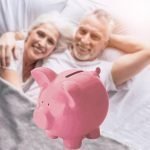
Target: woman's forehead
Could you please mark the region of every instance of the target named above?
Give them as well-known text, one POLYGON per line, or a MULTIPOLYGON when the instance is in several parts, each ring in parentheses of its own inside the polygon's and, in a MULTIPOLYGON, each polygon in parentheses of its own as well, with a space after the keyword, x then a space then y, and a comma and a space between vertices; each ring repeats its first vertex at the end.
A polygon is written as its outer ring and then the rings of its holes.
POLYGON ((39 25, 35 28, 35 30, 39 30, 39 29, 44 31, 48 34, 51 34, 57 37, 58 37, 60 33, 59 32, 57 28, 52 24, 48 23, 44 23, 39 25))

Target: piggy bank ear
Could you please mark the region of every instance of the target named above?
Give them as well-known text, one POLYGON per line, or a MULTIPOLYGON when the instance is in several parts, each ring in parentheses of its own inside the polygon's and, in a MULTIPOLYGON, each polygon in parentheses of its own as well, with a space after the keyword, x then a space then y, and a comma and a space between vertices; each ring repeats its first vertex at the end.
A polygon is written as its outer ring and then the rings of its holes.
POLYGON ((44 88, 48 86, 50 83, 50 82, 54 80, 57 75, 55 72, 47 68, 43 67, 39 67, 34 69, 31 71, 32 78, 33 77, 35 79, 39 86, 44 88))
POLYGON ((94 70, 94 74, 99 77, 100 77, 100 73, 101 71, 99 67, 97 67, 95 71, 94 70))

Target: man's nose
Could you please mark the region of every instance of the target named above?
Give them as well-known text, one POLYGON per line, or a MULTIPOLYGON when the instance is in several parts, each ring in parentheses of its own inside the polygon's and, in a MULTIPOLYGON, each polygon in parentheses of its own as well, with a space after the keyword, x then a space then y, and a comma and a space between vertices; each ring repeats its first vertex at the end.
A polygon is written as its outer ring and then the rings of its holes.
POLYGON ((81 38, 81 42, 85 44, 89 44, 90 40, 90 36, 91 35, 87 34, 85 35, 81 38))

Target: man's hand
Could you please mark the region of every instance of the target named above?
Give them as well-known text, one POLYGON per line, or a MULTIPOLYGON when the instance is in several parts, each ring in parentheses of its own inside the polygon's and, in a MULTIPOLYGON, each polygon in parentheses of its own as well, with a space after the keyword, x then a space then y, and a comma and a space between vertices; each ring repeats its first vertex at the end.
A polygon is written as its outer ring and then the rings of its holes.
POLYGON ((109 47, 115 48, 123 52, 128 53, 134 53, 141 50, 145 49, 149 49, 150 45, 149 47, 149 44, 143 41, 136 39, 133 38, 133 37, 125 35, 117 34, 111 34, 110 37, 109 41, 108 46, 109 47))
POLYGON ((9 66, 11 57, 13 54, 14 59, 17 59, 17 55, 15 49, 16 45, 15 32, 14 33, 12 32, 6 32, 8 33, 4 33, 0 38, 0 67, 4 67, 9 66))

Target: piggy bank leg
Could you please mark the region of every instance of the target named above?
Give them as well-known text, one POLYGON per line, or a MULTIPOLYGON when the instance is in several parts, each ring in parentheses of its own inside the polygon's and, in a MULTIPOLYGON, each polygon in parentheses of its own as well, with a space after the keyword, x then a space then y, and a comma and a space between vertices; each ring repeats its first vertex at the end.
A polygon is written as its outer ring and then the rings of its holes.
POLYGON ((81 150, 79 149, 74 149, 66 148, 65 146, 64 150, 81 150))
POLYGON ((82 142, 82 138, 77 138, 79 139, 64 139, 64 145, 66 149, 71 150, 75 150, 79 148, 80 148, 82 142))
POLYGON ((50 138, 55 139, 59 137, 52 135, 50 131, 46 131, 47 136, 50 138))
POLYGON ((91 139, 95 139, 100 137, 100 132, 99 128, 97 128, 85 136, 88 138, 91 139))

